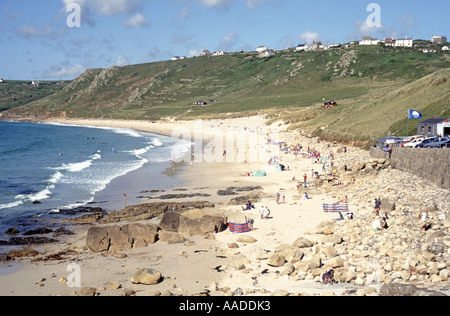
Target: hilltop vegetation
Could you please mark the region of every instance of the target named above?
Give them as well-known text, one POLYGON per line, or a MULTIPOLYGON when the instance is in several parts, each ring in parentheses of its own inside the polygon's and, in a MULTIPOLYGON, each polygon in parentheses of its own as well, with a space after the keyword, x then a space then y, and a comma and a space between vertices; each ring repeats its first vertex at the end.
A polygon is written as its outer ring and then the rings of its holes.
POLYGON ((260 58, 254 53, 236 53, 214 57, 204 57, 104 69, 91 69, 58 91, 44 98, 7 112, 3 116, 85 117, 154 120, 165 118, 188 119, 203 117, 220 117, 226 115, 264 114, 293 123, 294 128, 300 128, 329 139, 365 141, 391 133, 402 133, 406 128, 407 108, 423 110, 426 117, 437 115, 449 115, 450 77, 449 70, 450 54, 427 54, 411 49, 360 47, 322 51, 298 52, 286 51, 267 58, 260 58), (324 98, 336 100, 340 106, 325 110, 320 107, 324 98), (208 102, 207 106, 195 106, 194 102, 201 100, 208 102))
POLYGON ((49 81, 33 84, 29 81, 5 81, 4 83, 0 83, 0 112, 22 106, 46 97, 60 90, 70 83, 67 81, 49 81))

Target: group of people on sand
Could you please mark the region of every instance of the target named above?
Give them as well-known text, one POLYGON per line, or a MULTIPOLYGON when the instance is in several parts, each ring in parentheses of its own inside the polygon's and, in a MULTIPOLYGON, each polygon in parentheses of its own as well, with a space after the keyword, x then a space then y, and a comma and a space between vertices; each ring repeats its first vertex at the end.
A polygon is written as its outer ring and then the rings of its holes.
MULTIPOLYGON (((372 230, 376 231, 386 229, 388 228, 387 219, 388 221, 388 214, 385 212, 382 216, 376 219, 372 224, 372 230)), ((376 217, 380 216, 381 204, 381 199, 379 198, 375 198, 373 202, 373 213, 376 217)))
POLYGON ((279 204, 280 204, 280 200, 280 198, 282 202, 281 203, 284 204, 286 203, 286 198, 283 194, 282 198, 281 195, 279 192, 276 195, 276 203, 279 204))
MULTIPOLYGON (((269 210, 267 206, 261 206, 259 213, 260 214, 261 220, 270 218, 271 213, 270 208, 269 210)), ((249 211, 253 209, 255 209, 255 205, 250 202, 249 200, 245 207, 243 206, 242 205, 242 210, 245 211, 249 211)))

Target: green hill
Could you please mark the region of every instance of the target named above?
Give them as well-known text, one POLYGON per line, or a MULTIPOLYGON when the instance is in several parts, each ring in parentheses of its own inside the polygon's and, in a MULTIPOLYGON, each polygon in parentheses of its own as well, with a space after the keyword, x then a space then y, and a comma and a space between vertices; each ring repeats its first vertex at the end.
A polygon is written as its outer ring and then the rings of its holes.
POLYGON ((85 117, 154 120, 164 118, 191 119, 195 117, 220 117, 227 114, 242 115, 262 113, 294 123, 295 127, 304 129, 331 139, 343 140, 348 139, 368 140, 390 133, 403 133, 408 107, 423 111, 425 116, 448 115, 449 105, 449 70, 450 54, 425 54, 412 49, 396 49, 371 46, 311 52, 284 51, 267 58, 260 58, 254 53, 237 53, 213 57, 204 57, 104 69, 91 69, 58 91, 46 97, 3 113, 3 117, 23 116, 52 117, 85 117), (323 98, 336 100, 340 106, 326 110, 320 108, 323 98), (193 103, 200 100, 208 102, 207 106, 197 106, 193 103))
POLYGON ((0 83, 0 113, 4 111, 22 106, 46 97, 60 90, 70 83, 67 81, 50 81, 40 82, 33 85, 31 81, 19 81, 16 80, 12 81, 5 81, 4 83, 0 83))

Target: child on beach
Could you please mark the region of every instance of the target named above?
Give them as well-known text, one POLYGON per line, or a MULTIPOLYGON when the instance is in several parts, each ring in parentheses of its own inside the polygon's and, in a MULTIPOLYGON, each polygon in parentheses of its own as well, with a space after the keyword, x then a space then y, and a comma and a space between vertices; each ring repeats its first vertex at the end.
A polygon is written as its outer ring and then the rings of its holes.
POLYGON ((379 213, 381 206, 381 199, 379 198, 375 198, 374 203, 374 214, 378 216, 379 214, 379 213))

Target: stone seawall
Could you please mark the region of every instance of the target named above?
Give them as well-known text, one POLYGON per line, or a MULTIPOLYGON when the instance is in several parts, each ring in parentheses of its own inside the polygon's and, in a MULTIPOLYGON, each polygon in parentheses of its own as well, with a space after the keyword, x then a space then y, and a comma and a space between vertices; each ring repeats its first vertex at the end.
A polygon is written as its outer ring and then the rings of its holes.
POLYGON ((389 159, 392 167, 396 169, 410 173, 432 181, 442 188, 450 190, 450 148, 435 149, 415 148, 394 148, 390 159, 388 153, 378 149, 371 148, 370 154, 372 158, 382 158, 389 159))

